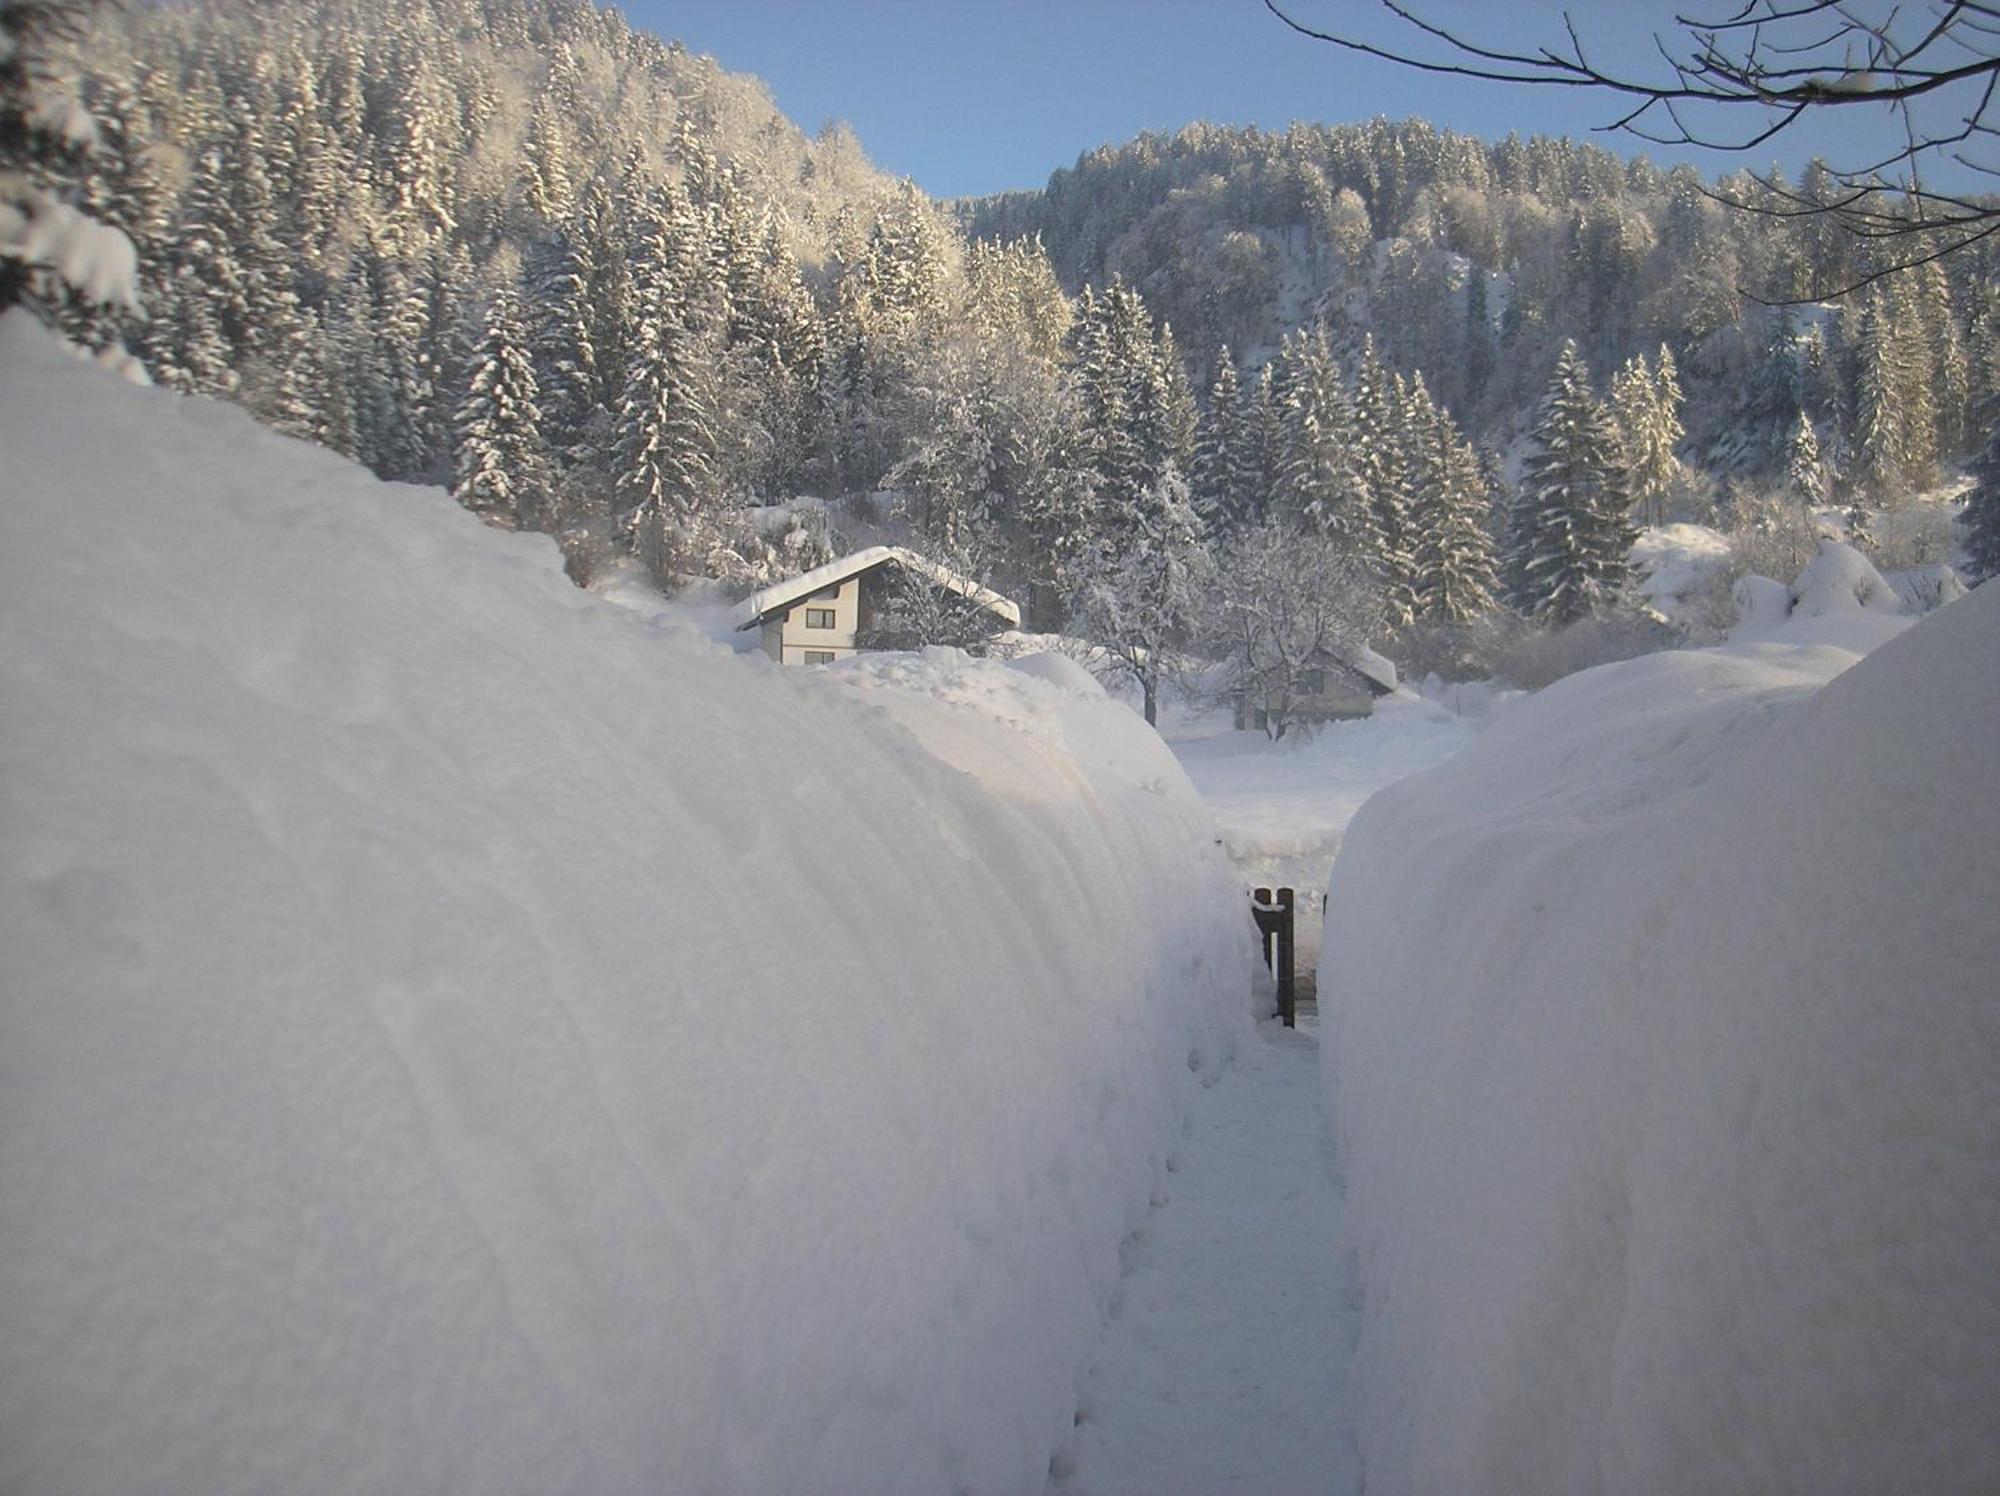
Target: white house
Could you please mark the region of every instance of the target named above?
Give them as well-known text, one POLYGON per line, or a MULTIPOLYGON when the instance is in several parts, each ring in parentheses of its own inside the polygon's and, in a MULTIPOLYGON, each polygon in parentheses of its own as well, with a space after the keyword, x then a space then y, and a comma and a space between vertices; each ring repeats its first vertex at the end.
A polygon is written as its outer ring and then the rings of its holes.
POLYGON ((781 664, 827 664, 871 646, 877 619, 900 572, 915 574, 939 588, 963 598, 991 621, 993 634, 1021 625, 1017 604, 954 571, 902 546, 869 547, 748 595, 734 612, 736 631, 759 629, 763 651, 781 664))

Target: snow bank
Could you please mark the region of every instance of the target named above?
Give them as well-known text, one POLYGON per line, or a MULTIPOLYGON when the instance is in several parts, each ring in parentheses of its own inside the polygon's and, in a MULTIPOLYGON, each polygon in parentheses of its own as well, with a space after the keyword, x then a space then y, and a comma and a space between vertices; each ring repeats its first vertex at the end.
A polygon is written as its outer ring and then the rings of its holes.
POLYGON ((1714 571, 1727 564, 1733 551, 1729 537, 1712 528, 1690 523, 1676 523, 1647 528, 1639 534, 1628 557, 1639 576, 1638 593, 1669 618, 1679 618, 1686 599, 1702 591, 1714 571))
POLYGON ((1332 877, 1327 940, 1345 959, 1320 980, 1365 1306, 1358 1356, 1370 1492, 1988 1492, 2000 1486, 2000 866, 1993 847, 2000 824, 2000 588, 1987 588, 1923 620, 1864 659, 1836 647, 1764 645, 1657 655, 1573 676, 1513 710, 1452 764, 1384 790, 1356 818, 1332 877))
POLYGON ((138 1491, 1035 1491, 1070 1420, 1128 1231, 1156 1193, 1189 1096, 1246 1023, 1251 942, 1206 811, 1154 735, 1100 694, 957 657, 846 672, 785 672, 572 589, 548 540, 487 530, 436 491, 377 484, 333 456, 262 432, 232 408, 124 386, 69 358, 19 316, 0 323, 0 698, 0 1489, 138 1491))
POLYGON ((1904 631, 1913 619, 1898 592, 1860 551, 1844 543, 1823 538, 1814 557, 1790 588, 1755 575, 1739 578, 1732 592, 1740 620, 1730 632, 1731 643, 1778 642, 1796 645, 1826 644, 1861 654, 1904 631))

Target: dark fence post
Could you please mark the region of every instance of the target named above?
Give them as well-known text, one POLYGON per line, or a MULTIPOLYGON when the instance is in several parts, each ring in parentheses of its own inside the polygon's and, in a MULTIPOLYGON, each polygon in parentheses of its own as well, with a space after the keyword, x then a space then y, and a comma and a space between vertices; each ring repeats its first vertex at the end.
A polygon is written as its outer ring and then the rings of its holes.
POLYGON ((1277 980, 1280 1010, 1284 1027, 1296 1028, 1295 949, 1295 890, 1287 887, 1278 890, 1277 901, 1282 911, 1278 935, 1278 959, 1277 980))
POLYGON ((1274 898, 1272 889, 1261 887, 1253 890, 1253 916, 1259 931, 1263 958, 1276 979, 1280 1015, 1285 1027, 1296 1027, 1295 980, 1295 891, 1290 888, 1278 889, 1274 898))

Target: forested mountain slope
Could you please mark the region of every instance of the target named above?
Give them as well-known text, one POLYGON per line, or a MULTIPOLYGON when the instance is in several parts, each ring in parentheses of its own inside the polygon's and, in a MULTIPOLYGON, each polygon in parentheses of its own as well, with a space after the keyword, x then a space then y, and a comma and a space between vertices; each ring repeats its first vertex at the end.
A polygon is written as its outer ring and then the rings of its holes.
MULTIPOLYGON (((1664 344, 1674 352, 1689 398, 1690 452, 1721 470, 1758 471, 1782 466, 1785 442, 1803 408, 1833 448, 1866 447, 1864 385, 1889 367, 1907 399, 1935 406, 1935 427, 1899 454, 1912 466, 1978 445, 1966 419, 2000 383, 2000 289, 1993 250, 1959 255, 1827 309, 1784 310, 1757 303, 1812 297, 1852 285, 1908 246, 1867 244, 1824 219, 1787 220, 1723 207, 1717 194, 1773 202, 1747 175, 1713 185, 1685 165, 1667 169, 1563 138, 1480 140, 1422 122, 1376 120, 1363 124, 1298 124, 1281 133, 1200 125, 1086 153, 1037 192, 1016 192, 957 205, 974 236, 1040 235, 1067 286, 1125 278, 1198 357, 1204 382, 1218 345, 1260 359, 1288 332, 1320 316, 1373 337, 1395 369, 1424 372, 1429 386, 1478 437, 1504 437, 1522 428, 1567 338, 1602 376, 1664 344)), ((1815 166, 1797 184, 1807 199, 1830 200, 1832 178, 1815 166)))
POLYGON ((702 577, 741 587, 805 569, 860 532, 895 532, 1026 602, 1033 626, 1086 633, 1144 676, 1170 651, 1256 652, 1232 631, 1279 590, 1317 589, 1323 638, 1283 652, 1289 673, 1330 638, 1375 642, 1424 667, 1473 668, 1508 606, 1539 629, 1623 605, 1632 526, 1682 517, 1809 542, 1817 527, 1866 543, 1871 512, 1901 505, 1983 441, 2000 384, 2000 280, 1985 246, 1796 313, 1745 298, 1850 283, 1874 263, 1820 219, 1791 224, 1720 207, 1699 178, 1559 140, 1481 142, 1418 123, 1295 127, 1281 135, 1203 126, 1090 154, 1040 192, 948 207, 875 170, 841 129, 808 140, 758 85, 583 0, 169 0, 104 8, 77 59, 103 144, 53 188, 129 232, 138 249, 147 316, 86 307, 47 287, 42 310, 82 343, 130 345, 161 384, 236 399, 269 424, 358 458, 382 477, 441 483, 494 524, 555 533, 580 580, 613 553, 634 554, 669 587, 702 577), (1591 555, 1566 559, 1548 539, 1588 530, 1591 555))

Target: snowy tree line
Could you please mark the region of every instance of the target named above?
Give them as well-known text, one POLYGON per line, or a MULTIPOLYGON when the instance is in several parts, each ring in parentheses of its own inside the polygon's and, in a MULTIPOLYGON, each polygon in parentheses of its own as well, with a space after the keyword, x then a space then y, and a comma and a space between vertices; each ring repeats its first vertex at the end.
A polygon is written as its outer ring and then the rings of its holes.
MULTIPOLYGON (((1725 208, 1712 193, 1789 209, 1746 174, 1709 187, 1690 166, 1666 168, 1565 139, 1511 137, 1492 144, 1423 123, 1378 121, 1352 125, 1300 124, 1280 133, 1202 125, 1090 152, 1039 190, 966 203, 961 212, 975 234, 1039 235, 1069 286, 1123 276, 1203 354, 1223 343, 1259 363, 1297 323, 1324 316, 1339 334, 1373 332, 1383 360, 1405 375, 1423 370, 1436 397, 1480 440, 1504 447, 1525 431, 1566 340, 1600 371, 1666 345, 1687 391, 1687 457, 1713 474, 1758 479, 1782 473, 1798 413, 1809 415, 1836 479, 1880 502, 1984 445, 1987 413, 2000 389, 2000 241, 1989 241, 1822 309, 1763 306, 1857 281, 1911 248, 1857 237, 1830 216, 1775 217, 1725 208)), ((1828 170, 1815 162, 1795 184, 1806 203, 1840 197, 1828 170)))
POLYGON ((1644 289, 1661 244, 1757 245, 1687 183, 1557 141, 1483 147, 1418 125, 1291 133, 1278 153, 1291 187, 1268 182, 1271 137, 1193 130, 1149 166, 1106 152, 1054 180, 1045 201, 985 204, 970 222, 1067 234, 1079 190, 1105 194, 1080 220, 1086 237, 1139 213, 1073 294, 1038 237, 974 237, 912 187, 874 173, 843 132, 800 137, 758 87, 581 0, 363 0, 351 5, 216 3, 107 12, 83 48, 97 140, 51 166, 55 186, 138 245, 145 314, 46 285, 41 309, 85 345, 130 345, 162 384, 237 399, 271 425, 354 456, 385 477, 444 483, 492 522, 556 534, 579 577, 623 552, 672 584, 699 576, 748 583, 825 559, 825 508, 786 501, 819 492, 1027 602, 1034 626, 1086 631, 1137 679, 1150 705, 1174 656, 1194 648, 1292 659, 1298 630, 1346 648, 1371 640, 1446 666, 1470 663, 1503 613, 1558 627, 1619 602, 1633 527, 1685 506, 1704 478, 1682 455, 1782 478, 1805 507, 1838 499, 1864 534, 1871 508, 1981 442, 1999 378, 1993 286, 1970 257, 1887 282, 1830 315, 1730 308, 1701 334, 1683 315, 1693 283, 1644 289), (1223 190, 1174 191, 1168 218, 1134 207, 1138 190, 1201 151, 1250 153, 1223 190), (1300 328, 1217 313, 1260 306, 1299 263, 1327 278, 1300 328), (1680 318, 1657 345, 1623 354, 1601 400, 1585 360, 1654 330, 1664 303, 1680 318), (1245 352, 1186 350, 1162 306, 1201 328, 1249 326, 1245 352), (1558 233, 1543 190, 1583 192, 1552 260, 1526 223, 1558 233), (1739 377, 1733 421, 1688 437, 1729 370, 1739 377), (1234 292, 1210 276, 1190 308, 1187 256, 1240 269, 1234 292), (1304 140, 1345 163, 1319 183, 1296 160, 1304 140), (1476 207, 1490 220, 1489 267, 1463 252, 1476 207), (1483 158, 1493 200, 1481 208, 1461 187, 1483 158), (1541 350, 1581 307, 1583 336, 1541 350), (1517 493, 1499 448, 1522 449, 1517 493), (1178 270, 1147 258, 1172 242, 1178 270))

